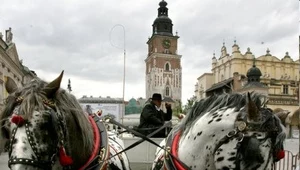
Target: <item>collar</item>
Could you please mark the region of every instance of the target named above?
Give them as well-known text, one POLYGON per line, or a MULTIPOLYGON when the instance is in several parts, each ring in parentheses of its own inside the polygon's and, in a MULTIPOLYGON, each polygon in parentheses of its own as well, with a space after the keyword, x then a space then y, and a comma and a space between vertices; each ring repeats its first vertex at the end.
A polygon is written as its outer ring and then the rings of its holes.
POLYGON ((181 170, 186 170, 186 168, 180 162, 175 159, 169 154, 167 153, 169 152, 177 158, 178 158, 178 148, 181 132, 179 129, 177 132, 174 132, 174 135, 169 135, 169 136, 166 141, 166 150, 168 151, 165 151, 165 160, 164 164, 165 170, 174 170, 172 169, 181 170))
POLYGON ((106 160, 108 157, 109 152, 108 137, 106 129, 105 131, 105 126, 102 121, 100 121, 99 117, 95 115, 92 116, 89 116, 89 120, 91 123, 93 129, 94 135, 94 146, 93 151, 90 157, 84 166, 83 166, 78 170, 84 170, 93 167, 95 167, 91 169, 99 170, 106 169, 107 163, 104 161, 102 160, 106 160))

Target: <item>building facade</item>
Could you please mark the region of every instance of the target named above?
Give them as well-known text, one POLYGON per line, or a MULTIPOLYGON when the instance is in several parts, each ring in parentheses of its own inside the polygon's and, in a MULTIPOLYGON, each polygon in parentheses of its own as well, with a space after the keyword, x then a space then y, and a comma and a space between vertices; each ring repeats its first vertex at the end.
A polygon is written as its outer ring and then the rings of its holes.
POLYGON ((173 36, 173 27, 172 20, 168 16, 168 12, 167 3, 163 0, 159 3, 158 16, 155 20, 152 26, 152 33, 151 37, 147 40, 148 48, 148 52, 147 57, 145 60, 146 68, 145 72, 146 82, 146 99, 150 98, 153 93, 161 93, 165 99, 169 102, 177 103, 181 102, 182 90, 182 78, 181 57, 178 53, 178 41, 179 37, 177 34, 173 36))
POLYGON ((251 90, 266 92, 269 98, 268 107, 273 108, 271 109, 280 108, 294 112, 299 106, 298 94, 299 66, 299 59, 295 61, 289 56, 288 52, 285 53, 281 59, 272 55, 269 49, 266 50, 266 54, 260 56, 256 58, 251 51, 249 47, 243 55, 239 49, 239 47, 235 42, 232 48, 232 53, 229 55, 224 43, 221 49, 221 56, 217 59, 214 54, 212 61, 212 73, 206 73, 200 76, 195 87, 195 94, 198 100, 208 96, 214 93, 231 92, 241 92, 245 90, 245 88, 251 88, 251 90), (261 74, 260 79, 260 83, 264 85, 259 87, 253 88, 253 86, 249 87, 247 85, 248 80, 247 73, 253 66, 254 68, 253 60, 255 60, 255 70, 260 70, 261 74))
POLYGON ((3 37, 3 35, 0 31, 0 110, 2 110, 3 106, 3 101, 8 95, 5 88, 5 82, 10 81, 8 82, 16 84, 19 87, 21 87, 32 79, 36 77, 36 76, 35 72, 30 70, 25 66, 22 63, 22 61, 20 61, 15 43, 13 41, 13 35, 12 30, 10 27, 9 29, 5 31, 5 37, 3 37))
POLYGON ((123 114, 124 112, 124 106, 123 99, 121 98, 111 98, 110 96, 104 97, 83 96, 84 97, 79 98, 78 101, 85 112, 91 114, 97 113, 101 113, 101 116, 110 115, 114 117, 116 121, 121 122, 124 116, 123 114))

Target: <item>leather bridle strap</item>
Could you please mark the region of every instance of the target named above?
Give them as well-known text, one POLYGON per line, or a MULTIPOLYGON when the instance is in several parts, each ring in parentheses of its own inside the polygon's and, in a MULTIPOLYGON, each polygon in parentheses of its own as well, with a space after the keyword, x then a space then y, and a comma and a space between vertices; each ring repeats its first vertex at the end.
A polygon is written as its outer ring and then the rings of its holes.
POLYGON ((155 142, 146 136, 140 133, 125 126, 121 124, 113 119, 109 118, 105 118, 105 120, 120 127, 125 129, 137 136, 143 139, 144 140, 145 140, 158 147, 166 151, 167 153, 168 151, 170 156, 171 154, 171 157, 181 164, 182 164, 182 165, 186 170, 190 170, 190 168, 178 158, 171 153, 171 152, 166 150, 166 149, 155 142))
POLYGON ((226 135, 217 143, 215 148, 213 152, 214 154, 219 148, 219 147, 226 143, 228 143, 228 141, 232 138, 236 137, 239 143, 242 142, 243 138, 244 138, 244 134, 241 132, 237 130, 233 130, 231 131, 226 135))
POLYGON ((12 142, 15 138, 16 133, 18 128, 15 128, 12 133, 11 141, 10 145, 9 154, 10 160, 9 158, 8 165, 10 167, 14 164, 22 164, 34 166, 45 169, 51 169, 51 165, 54 163, 53 159, 55 155, 52 156, 50 161, 46 161, 40 160, 40 156, 37 151, 36 147, 33 146, 33 139, 32 139, 28 136, 30 133, 27 122, 26 124, 25 122, 25 129, 27 138, 32 149, 34 153, 37 158, 36 160, 32 159, 24 158, 11 158, 11 154, 13 142, 12 142))
POLYGON ((49 161, 36 160, 23 158, 16 158, 14 159, 10 159, 9 162, 9 167, 11 167, 11 165, 16 164, 21 164, 33 166, 38 167, 44 169, 51 169, 51 164, 53 164, 49 161))

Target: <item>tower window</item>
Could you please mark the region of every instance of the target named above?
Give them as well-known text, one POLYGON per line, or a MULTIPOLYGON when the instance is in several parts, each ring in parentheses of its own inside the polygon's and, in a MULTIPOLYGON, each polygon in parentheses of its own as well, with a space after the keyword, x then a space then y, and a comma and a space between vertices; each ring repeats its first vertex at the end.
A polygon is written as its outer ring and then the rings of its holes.
POLYGON ((164 29, 165 28, 166 31, 168 28, 166 24, 165 25, 164 29))
POLYGON ((166 87, 166 96, 167 96, 171 95, 169 94, 170 92, 169 91, 169 87, 166 87))
POLYGON ((283 85, 283 94, 288 94, 288 85, 283 85))
POLYGON ((170 71, 170 67, 169 63, 166 63, 165 68, 166 71, 170 71))

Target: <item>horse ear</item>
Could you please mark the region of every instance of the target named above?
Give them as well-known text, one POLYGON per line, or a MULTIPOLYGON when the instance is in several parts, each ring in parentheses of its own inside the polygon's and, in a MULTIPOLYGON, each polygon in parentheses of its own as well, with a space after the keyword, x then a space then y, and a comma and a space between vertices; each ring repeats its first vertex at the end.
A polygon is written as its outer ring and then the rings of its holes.
POLYGON ((256 121, 258 120, 260 116, 259 115, 259 111, 255 103, 252 101, 250 93, 248 91, 247 96, 247 107, 246 105, 247 109, 247 113, 248 119, 252 121, 256 121))
POLYGON ((287 116, 291 113, 289 111, 285 111, 283 110, 279 112, 276 112, 274 113, 280 120, 283 125, 286 126, 286 122, 285 124, 287 116))
POLYGON ((5 83, 5 87, 6 91, 10 94, 14 93, 18 88, 16 84, 11 78, 7 77, 7 79, 5 83))
POLYGON ((45 87, 44 87, 42 91, 43 91, 43 92, 48 98, 52 98, 57 91, 60 87, 61 82, 63 75, 64 71, 62 71, 60 75, 56 79, 51 82, 45 87))

